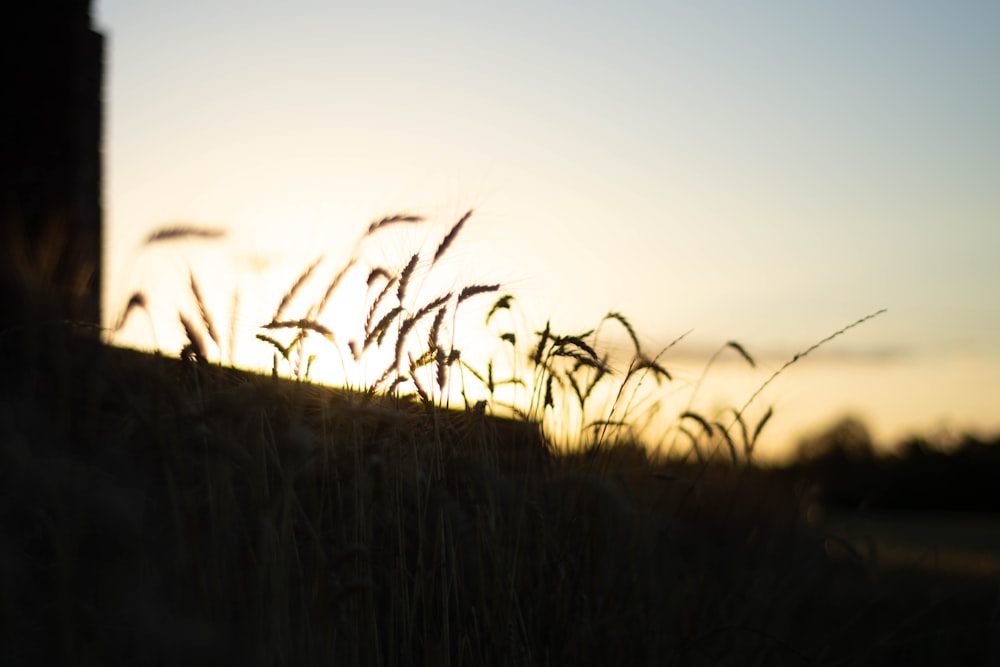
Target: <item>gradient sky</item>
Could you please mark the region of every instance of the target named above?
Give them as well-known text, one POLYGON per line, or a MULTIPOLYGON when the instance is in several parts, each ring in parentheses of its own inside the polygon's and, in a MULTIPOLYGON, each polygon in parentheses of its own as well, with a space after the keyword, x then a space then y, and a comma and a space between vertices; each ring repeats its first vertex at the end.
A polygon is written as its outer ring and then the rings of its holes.
MULTIPOLYGON (((600 3, 379 3, 359 7, 309 0, 282 2, 97 0, 96 20, 109 39, 106 140, 106 316, 110 324, 134 288, 148 289, 172 270, 183 285, 189 263, 221 294, 235 283, 264 299, 264 320, 296 274, 320 252, 342 259, 370 220, 401 209, 421 212, 448 226, 470 207, 477 212, 456 248, 464 281, 506 281, 539 324, 551 316, 562 329, 592 326, 609 308, 627 313, 651 350, 693 328, 672 364, 696 377, 713 349, 734 338, 763 360, 762 378, 796 352, 880 307, 890 312, 838 339, 788 371, 772 396, 786 433, 847 411, 862 414, 883 438, 939 428, 1000 428, 1000 42, 1000 4, 993 2, 796 2, 600 3), (149 230, 180 222, 228 228, 224 255, 185 257, 138 249, 149 230)), ((169 339, 177 311, 165 298, 157 337, 169 339)), ((148 345, 148 326, 123 331, 122 342, 148 345)))

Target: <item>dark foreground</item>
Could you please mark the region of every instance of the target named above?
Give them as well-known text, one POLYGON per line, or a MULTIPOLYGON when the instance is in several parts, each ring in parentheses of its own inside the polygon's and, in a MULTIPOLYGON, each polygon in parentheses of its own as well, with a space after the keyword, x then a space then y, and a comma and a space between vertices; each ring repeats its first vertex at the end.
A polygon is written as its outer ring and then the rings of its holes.
POLYGON ((991 562, 995 523, 973 531, 970 549, 921 522, 900 529, 899 509, 871 516, 817 502, 831 496, 815 472, 653 464, 635 447, 565 458, 553 457, 531 426, 342 392, 73 341, 51 332, 28 336, 0 335, 3 368, 0 422, 0 664, 701 665, 991 665, 1000 664, 1000 575, 991 562), (972 558, 960 567, 935 556, 952 549, 972 558))

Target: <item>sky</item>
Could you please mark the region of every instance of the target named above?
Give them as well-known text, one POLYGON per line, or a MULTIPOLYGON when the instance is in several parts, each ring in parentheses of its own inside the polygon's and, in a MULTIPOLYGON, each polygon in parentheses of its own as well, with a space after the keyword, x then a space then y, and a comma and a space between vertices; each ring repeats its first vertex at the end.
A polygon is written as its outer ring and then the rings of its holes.
MULTIPOLYGON (((662 360, 691 385, 725 341, 739 341, 760 363, 751 373, 737 354, 721 354, 708 375, 722 399, 738 404, 796 353, 879 308, 888 312, 842 335, 787 369, 761 399, 777 409, 770 430, 777 444, 848 412, 864 418, 881 440, 944 429, 1000 430, 1000 77, 999 4, 991 2, 780 2, 460 3, 371 3, 361 6, 306 0, 284 2, 96 0, 95 22, 108 38, 105 143, 105 320, 110 327, 135 289, 148 293, 153 323, 134 317, 115 339, 122 344, 172 349, 181 335, 176 314, 191 270, 221 313, 240 294, 235 322, 251 341, 240 345, 239 363, 255 363, 253 335, 299 272, 322 252, 334 266, 346 259, 369 222, 391 212, 414 211, 434 221, 418 240, 432 246, 467 209, 476 210, 452 251, 455 282, 504 282, 539 328, 549 317, 564 332, 592 327, 610 309, 626 314, 651 352, 690 331, 662 360), (227 229, 222 243, 163 248, 141 245, 151 230, 180 223, 227 229)), ((390 240, 381 251, 405 263, 405 241, 390 240)))

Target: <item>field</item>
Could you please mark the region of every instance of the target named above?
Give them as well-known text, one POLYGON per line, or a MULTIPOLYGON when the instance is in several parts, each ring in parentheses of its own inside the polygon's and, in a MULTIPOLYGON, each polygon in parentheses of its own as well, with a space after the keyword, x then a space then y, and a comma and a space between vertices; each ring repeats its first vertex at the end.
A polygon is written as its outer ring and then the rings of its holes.
MULTIPOLYGON (((639 449, 625 444, 586 454, 555 456, 532 425, 360 393, 107 347, 56 330, 5 335, 2 428, 3 613, 2 664, 72 663, 77 664, 658 664, 992 664, 999 658, 997 570, 957 571, 949 567, 900 568, 889 559, 875 560, 855 540, 872 526, 843 509, 820 524, 807 521, 822 491, 804 470, 652 461, 639 449)), ((873 531, 880 536, 905 524, 891 520, 873 531)))
MULTIPOLYGON (((698 665, 996 664, 1000 655, 1000 592, 994 476, 1000 445, 968 439, 949 453, 916 441, 891 460, 874 457, 860 425, 845 422, 803 448, 801 461, 779 469, 754 463, 754 446, 771 412, 748 424, 743 408, 729 412, 728 424, 690 408, 677 415, 676 434, 688 447, 659 455, 642 445, 631 425, 642 416, 628 398, 639 380, 670 382, 670 371, 644 352, 626 317, 610 312, 600 324, 618 327, 635 346, 626 371, 616 374, 599 346, 601 329, 561 335, 548 323, 532 335, 501 328, 498 338, 521 363, 519 374, 502 380, 493 369, 464 359, 449 324, 472 299, 495 298, 485 321, 512 306, 496 285, 472 285, 421 301, 408 288, 447 251, 468 215, 449 230, 430 257, 415 252, 401 267, 369 266, 362 332, 347 345, 354 363, 374 354, 381 372, 347 390, 311 383, 312 338, 335 339, 321 315, 356 256, 303 311, 295 297, 317 268, 311 265, 291 286, 257 340, 275 351, 272 373, 250 373, 220 362, 226 344, 192 274, 189 286, 198 314, 178 313, 187 339, 178 357, 116 348, 63 322, 42 293, 23 300, 22 323, 0 333, 0 527, 0 660, 2 664, 698 665), (487 392, 485 401, 449 389, 457 368, 477 378, 487 392), (559 440, 553 422, 566 404, 581 428, 570 442, 559 440), (504 406, 500 389, 515 384, 527 402, 504 406)), ((373 223, 366 235, 419 220, 393 215, 373 223)), ((173 229, 151 235, 150 244, 198 235, 197 230, 173 229)), ((135 293, 122 318, 148 306, 148 295, 135 293)), ((791 363, 867 318, 804 350, 791 363)), ((752 365, 748 352, 733 341, 726 345, 752 365)))

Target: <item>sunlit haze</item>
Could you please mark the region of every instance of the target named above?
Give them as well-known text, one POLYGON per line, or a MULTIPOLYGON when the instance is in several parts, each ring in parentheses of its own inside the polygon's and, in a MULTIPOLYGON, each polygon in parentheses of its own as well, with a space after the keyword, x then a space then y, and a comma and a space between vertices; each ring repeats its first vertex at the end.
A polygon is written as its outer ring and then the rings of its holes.
MULTIPOLYGON (((388 213, 414 212, 430 220, 412 237, 430 249, 467 209, 476 210, 443 267, 452 285, 502 281, 540 328, 548 318, 565 332, 594 326, 609 309, 627 314, 651 353, 692 330, 662 361, 682 382, 695 383, 711 355, 728 340, 738 340, 761 364, 751 373, 736 353, 720 355, 704 399, 740 404, 791 356, 878 308, 888 312, 841 336, 788 368, 762 399, 776 408, 769 431, 772 449, 845 413, 861 416, 881 440, 943 429, 1000 429, 1000 44, 1000 4, 991 2, 823 3, 561 3, 380 3, 361 6, 306 0, 284 2, 98 0, 96 23, 108 38, 105 144, 105 325, 111 327, 134 290, 146 292, 153 320, 132 316, 116 342, 177 353, 183 336, 176 311, 191 310, 188 269, 195 274, 222 329, 228 327, 234 292, 239 292, 237 362, 268 364, 271 352, 253 336, 298 274, 323 253, 322 283, 347 259, 369 222, 388 213), (222 241, 142 247, 154 228, 195 224, 229 231, 222 241)), ((397 236, 380 252, 403 263, 413 249, 397 236)), ((328 318, 357 318, 345 304, 328 318)))

